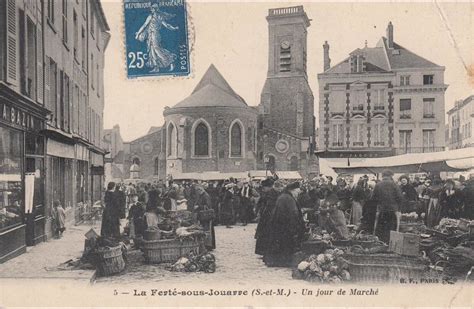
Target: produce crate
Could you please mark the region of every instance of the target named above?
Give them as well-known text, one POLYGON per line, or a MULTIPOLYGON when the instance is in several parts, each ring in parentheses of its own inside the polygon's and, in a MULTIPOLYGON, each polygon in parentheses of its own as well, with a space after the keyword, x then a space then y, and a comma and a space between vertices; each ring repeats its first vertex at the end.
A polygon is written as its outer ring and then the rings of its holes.
POLYGON ((118 246, 110 248, 100 248, 96 251, 97 265, 97 272, 98 276, 108 276, 120 273, 125 269, 125 262, 122 255, 122 246, 118 244, 118 246))
POLYGON ((402 233, 394 231, 390 231, 390 235, 389 250, 396 253, 401 255, 412 256, 418 256, 420 253, 420 236, 415 234, 407 233, 402 233))
POLYGON ((176 262, 177 259, 190 253, 191 252, 199 253, 199 249, 200 245, 198 241, 191 239, 184 239, 182 240, 174 238, 176 239, 155 240, 151 241, 143 241, 142 246, 142 250, 144 253, 145 261, 150 264, 167 263, 176 262))
POLYGON ((308 240, 301 243, 301 251, 308 254, 318 254, 322 253, 331 246, 327 243, 323 241, 319 240, 308 240))
POLYGON ((424 261, 418 258, 407 257, 396 254, 388 254, 384 253, 378 254, 366 254, 346 253, 343 257, 344 262, 348 264, 350 274, 353 281, 360 282, 383 282, 400 283, 400 280, 411 278, 415 280, 424 278, 425 273, 428 269, 428 264, 424 261))

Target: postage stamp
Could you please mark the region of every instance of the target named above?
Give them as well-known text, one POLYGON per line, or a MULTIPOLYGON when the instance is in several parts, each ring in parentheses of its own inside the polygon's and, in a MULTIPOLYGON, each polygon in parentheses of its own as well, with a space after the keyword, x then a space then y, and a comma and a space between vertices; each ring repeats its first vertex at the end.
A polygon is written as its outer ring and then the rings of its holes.
POLYGON ((153 76, 157 77, 162 76, 186 76, 190 74, 190 64, 188 36, 187 13, 185 0, 125 0, 124 4, 127 77, 132 78, 153 76))

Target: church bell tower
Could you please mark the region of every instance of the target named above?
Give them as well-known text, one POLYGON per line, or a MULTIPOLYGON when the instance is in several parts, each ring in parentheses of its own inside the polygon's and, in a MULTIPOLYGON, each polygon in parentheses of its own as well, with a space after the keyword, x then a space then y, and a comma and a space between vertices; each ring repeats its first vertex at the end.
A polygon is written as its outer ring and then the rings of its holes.
POLYGON ((261 95, 260 110, 265 127, 296 136, 301 138, 312 137, 314 133, 314 98, 307 79, 307 29, 310 25, 310 21, 302 6, 270 9, 267 17, 269 33, 268 68, 267 78, 261 95))

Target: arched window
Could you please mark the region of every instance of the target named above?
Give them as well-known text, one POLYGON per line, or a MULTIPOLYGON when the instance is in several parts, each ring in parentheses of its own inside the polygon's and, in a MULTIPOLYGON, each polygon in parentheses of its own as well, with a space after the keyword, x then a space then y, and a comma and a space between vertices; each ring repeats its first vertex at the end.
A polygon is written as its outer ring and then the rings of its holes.
POLYGON ((296 156, 292 156, 290 159, 290 169, 291 171, 295 171, 299 170, 299 161, 297 157, 296 156))
POLYGON ((200 122, 195 128, 194 133, 194 155, 197 156, 209 156, 209 130, 207 126, 204 122, 200 122))
POLYGON ((158 157, 154 159, 154 175, 158 175, 159 173, 159 161, 158 157))
POLYGON ((132 161, 132 164, 140 165, 140 159, 138 157, 134 157, 132 161))
POLYGON ((177 132, 176 128, 173 123, 170 123, 168 127, 167 134, 167 141, 168 147, 167 152, 167 156, 176 156, 177 154, 176 148, 177 146, 177 132))
POLYGON ((231 129, 231 156, 241 156, 242 154, 242 131, 240 126, 238 123, 234 123, 231 129))

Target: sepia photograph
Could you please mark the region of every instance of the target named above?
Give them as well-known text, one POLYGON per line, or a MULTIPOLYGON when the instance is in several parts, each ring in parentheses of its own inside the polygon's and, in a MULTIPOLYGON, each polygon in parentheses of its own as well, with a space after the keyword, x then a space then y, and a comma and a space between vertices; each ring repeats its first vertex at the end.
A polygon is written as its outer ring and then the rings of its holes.
POLYGON ((425 2, 227 1, 149 0, 0 0, 0 308, 25 307, 161 307, 194 306, 295 307, 310 306, 473 307, 474 303, 474 47, 473 2, 425 2))

